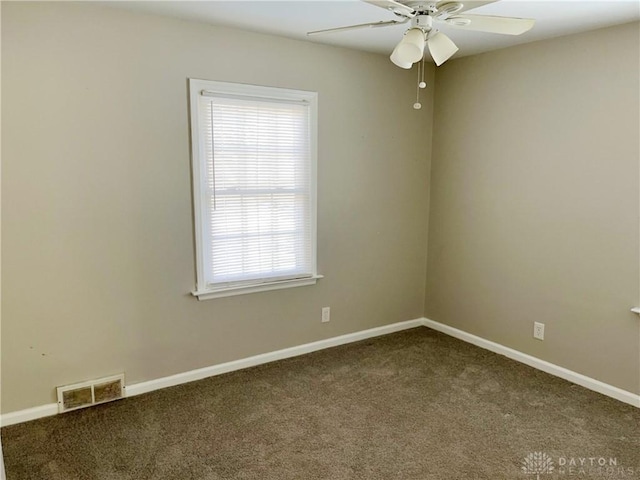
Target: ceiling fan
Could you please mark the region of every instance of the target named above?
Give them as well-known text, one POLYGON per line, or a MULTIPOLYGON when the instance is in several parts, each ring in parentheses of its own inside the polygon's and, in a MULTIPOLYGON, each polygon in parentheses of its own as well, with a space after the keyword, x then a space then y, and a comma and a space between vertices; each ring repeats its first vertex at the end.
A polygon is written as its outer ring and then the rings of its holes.
POLYGON ((368 3, 388 10, 397 15, 396 19, 307 32, 308 36, 364 28, 377 28, 409 23, 411 26, 406 30, 402 39, 397 45, 390 56, 391 61, 401 68, 410 69, 413 64, 423 60, 425 45, 437 66, 441 65, 457 52, 458 48, 450 38, 435 27, 438 23, 461 29, 511 35, 519 35, 533 28, 535 20, 518 18, 482 15, 468 15, 466 11, 497 1, 478 1, 472 0, 461 2, 446 0, 442 1, 428 0, 407 1, 403 3, 393 0, 362 0, 368 3))

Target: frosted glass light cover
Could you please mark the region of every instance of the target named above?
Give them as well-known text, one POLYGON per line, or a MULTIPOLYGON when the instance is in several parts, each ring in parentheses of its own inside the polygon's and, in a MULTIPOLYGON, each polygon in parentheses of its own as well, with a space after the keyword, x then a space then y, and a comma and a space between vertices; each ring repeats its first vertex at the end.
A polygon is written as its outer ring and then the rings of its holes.
POLYGON ((405 35, 394 51, 398 59, 402 63, 414 63, 422 59, 424 50, 425 42, 424 34, 421 29, 415 28, 411 28, 405 35))
POLYGON ((397 45, 393 51, 390 57, 391 61, 397 66, 404 69, 410 69, 412 66, 412 62, 408 62, 404 61, 400 57, 398 53, 398 48, 400 44, 397 45))

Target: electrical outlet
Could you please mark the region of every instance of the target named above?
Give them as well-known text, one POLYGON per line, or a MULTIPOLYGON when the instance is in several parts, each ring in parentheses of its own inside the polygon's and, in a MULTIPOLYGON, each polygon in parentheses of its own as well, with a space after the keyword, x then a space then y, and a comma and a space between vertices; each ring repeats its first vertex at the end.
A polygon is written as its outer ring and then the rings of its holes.
POLYGON ((323 307, 322 309, 322 313, 321 320, 323 323, 331 321, 330 320, 330 307, 323 307))
POLYGON ((533 334, 534 338, 541 340, 544 340, 544 334, 545 324, 543 323, 538 322, 534 322, 534 327, 533 334))

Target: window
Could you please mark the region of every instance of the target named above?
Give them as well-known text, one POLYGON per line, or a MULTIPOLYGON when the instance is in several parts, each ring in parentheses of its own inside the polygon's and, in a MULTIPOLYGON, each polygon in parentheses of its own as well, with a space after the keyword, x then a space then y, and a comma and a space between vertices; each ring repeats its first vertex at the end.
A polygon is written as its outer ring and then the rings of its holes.
POLYGON ((197 289, 192 293, 200 299, 205 299, 273 289, 314 284, 319 277, 316 271, 316 144, 317 94, 312 92, 190 79, 193 186, 197 266, 197 289))

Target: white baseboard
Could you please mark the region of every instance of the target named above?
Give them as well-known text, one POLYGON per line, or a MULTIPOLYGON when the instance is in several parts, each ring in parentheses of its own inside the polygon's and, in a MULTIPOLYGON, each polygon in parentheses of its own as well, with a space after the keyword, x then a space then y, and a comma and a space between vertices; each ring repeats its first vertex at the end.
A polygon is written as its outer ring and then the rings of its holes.
POLYGON ((127 396, 133 396, 172 386, 178 385, 226 373, 309 353, 316 351, 408 329, 422 326, 422 318, 383 326, 301 345, 225 363, 207 367, 157 379, 127 386, 127 396))
POLYGON ((2 427, 25 422, 36 419, 54 415, 58 413, 58 403, 51 403, 31 408, 8 413, 0 415, 0 424, 2 427))
MULTIPOLYGON (((126 386, 126 396, 133 396, 214 376, 308 353, 421 326, 430 328, 533 367, 540 370, 636 407, 640 407, 640 396, 548 362, 510 348, 438 322, 423 318, 378 327, 314 342, 216 365, 126 386)), ((36 407, 0 415, 0 426, 7 426, 58 414, 57 402, 36 407)))
MULTIPOLYGON (((125 386, 126 397, 138 395, 160 389, 178 385, 226 373, 305 354, 320 350, 363 340, 421 326, 423 325, 423 319, 421 318, 374 328, 271 352, 221 364, 211 366, 139 383, 125 386)), ((0 415, 0 426, 7 426, 57 414, 58 410, 57 402, 32 408, 0 415)))
POLYGON ((422 321, 422 325, 433 329, 485 349, 525 364, 542 371, 569 381, 573 383, 623 402, 640 408, 640 395, 632 393, 584 375, 510 348, 438 322, 425 318, 422 321))

